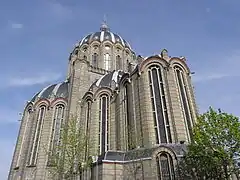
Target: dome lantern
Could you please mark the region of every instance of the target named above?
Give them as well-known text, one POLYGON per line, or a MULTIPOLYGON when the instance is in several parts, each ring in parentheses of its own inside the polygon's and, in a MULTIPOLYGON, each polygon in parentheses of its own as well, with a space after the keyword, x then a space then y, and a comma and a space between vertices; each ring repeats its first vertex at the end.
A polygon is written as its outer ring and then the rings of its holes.
POLYGON ((100 30, 103 31, 110 31, 110 29, 107 24, 106 22, 106 18, 105 17, 101 25, 100 30))

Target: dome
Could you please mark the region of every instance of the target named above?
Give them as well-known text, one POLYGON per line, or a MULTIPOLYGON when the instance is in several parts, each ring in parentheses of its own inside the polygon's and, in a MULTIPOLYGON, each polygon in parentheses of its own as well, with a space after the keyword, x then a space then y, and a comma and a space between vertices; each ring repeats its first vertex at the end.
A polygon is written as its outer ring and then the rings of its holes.
POLYGON ((31 101, 33 102, 37 99, 42 99, 59 98, 68 98, 68 82, 62 82, 60 83, 51 85, 46 87, 39 92, 33 97, 31 101))
POLYGON ((126 73, 121 70, 115 70, 111 72, 104 75, 99 79, 97 80, 90 86, 89 90, 91 90, 95 87, 99 88, 106 87, 113 89, 117 88, 118 87, 122 77, 126 74, 126 73))
POLYGON ((107 23, 103 23, 101 27, 99 32, 92 33, 84 37, 79 43, 79 47, 86 44, 88 45, 92 43, 93 41, 97 41, 101 43, 108 40, 109 41, 114 44, 119 43, 123 46, 123 47, 128 48, 132 51, 130 44, 120 36, 110 31, 109 27, 105 24, 107 23))

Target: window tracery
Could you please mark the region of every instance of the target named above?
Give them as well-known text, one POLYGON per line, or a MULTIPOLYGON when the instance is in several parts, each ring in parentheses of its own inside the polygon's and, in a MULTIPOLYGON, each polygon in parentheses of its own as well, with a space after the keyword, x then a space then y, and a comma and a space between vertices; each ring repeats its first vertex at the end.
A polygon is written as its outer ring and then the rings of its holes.
POLYGON ((55 106, 55 108, 53 120, 52 129, 51 142, 50 147, 51 145, 51 150, 53 153, 56 149, 58 145, 59 146, 61 142, 61 130, 63 126, 64 121, 65 107, 63 104, 59 104, 55 106))
POLYGON ((99 143, 99 154, 101 154, 105 152, 109 149, 109 100, 110 100, 108 95, 106 94, 102 94, 99 99, 99 131, 98 135, 99 143))
POLYGON ((168 143, 172 142, 171 136, 170 127, 167 109, 166 99, 164 89, 164 77, 162 71, 162 67, 158 65, 153 65, 148 68, 149 85, 150 87, 150 92, 152 107, 153 116, 154 120, 154 124, 156 140, 156 144, 164 143, 168 143))
POLYGON ((185 77, 184 71, 179 66, 175 66, 174 69, 175 76, 176 82, 178 88, 181 104, 182 109, 184 117, 185 122, 185 126, 187 130, 187 137, 189 141, 191 140, 192 132, 192 118, 191 114, 189 98, 187 92, 187 81, 185 77))
POLYGON ((173 161, 172 157, 167 153, 163 152, 163 153, 158 154, 156 158, 157 166, 157 176, 159 180, 174 180, 175 178, 174 168, 173 161))

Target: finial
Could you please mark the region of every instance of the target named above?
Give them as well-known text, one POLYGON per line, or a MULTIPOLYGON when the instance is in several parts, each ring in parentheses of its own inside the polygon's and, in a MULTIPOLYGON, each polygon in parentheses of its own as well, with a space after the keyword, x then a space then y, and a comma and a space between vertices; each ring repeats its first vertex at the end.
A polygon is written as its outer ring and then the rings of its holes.
POLYGON ((100 30, 103 31, 109 31, 110 30, 107 24, 106 14, 104 14, 104 16, 102 24, 100 30))

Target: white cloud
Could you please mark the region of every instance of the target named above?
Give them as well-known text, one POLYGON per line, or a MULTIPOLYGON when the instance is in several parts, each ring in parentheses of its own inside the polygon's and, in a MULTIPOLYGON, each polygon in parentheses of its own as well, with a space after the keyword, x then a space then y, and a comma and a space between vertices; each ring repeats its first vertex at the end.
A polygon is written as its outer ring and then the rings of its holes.
POLYGON ((19 23, 11 23, 10 26, 11 24, 11 28, 16 29, 22 29, 23 28, 23 24, 19 23))
POLYGON ((194 82, 200 82, 207 81, 218 80, 229 77, 238 76, 238 75, 229 74, 219 73, 211 73, 213 74, 209 73, 211 74, 199 75, 193 75, 192 78, 194 82))
POLYGON ((7 85, 8 87, 19 86, 30 86, 39 84, 43 84, 58 80, 61 76, 61 74, 57 73, 43 73, 38 75, 26 77, 17 77, 9 78, 8 83, 7 81, 7 85))
POLYGON ((225 78, 239 77, 240 75, 239 69, 240 63, 239 58, 240 60, 240 51, 230 51, 230 52, 219 55, 214 55, 207 57, 203 57, 207 59, 206 60, 203 65, 198 65, 195 70, 196 74, 193 75, 192 78, 194 82, 199 82, 208 81, 219 80, 225 78))

